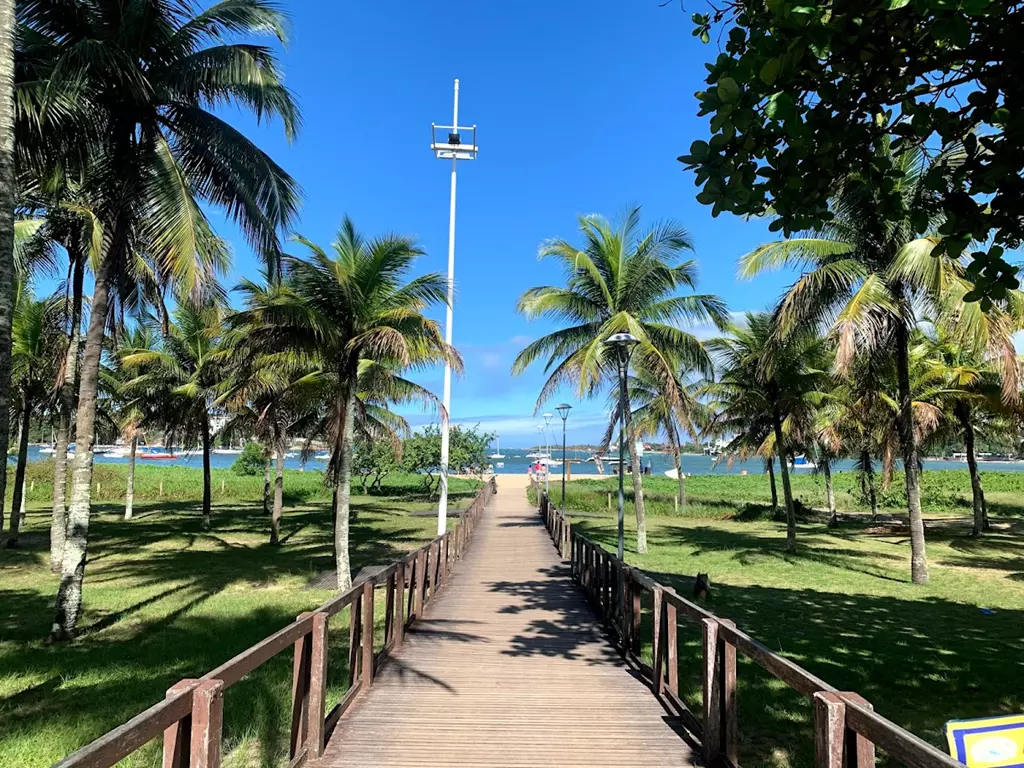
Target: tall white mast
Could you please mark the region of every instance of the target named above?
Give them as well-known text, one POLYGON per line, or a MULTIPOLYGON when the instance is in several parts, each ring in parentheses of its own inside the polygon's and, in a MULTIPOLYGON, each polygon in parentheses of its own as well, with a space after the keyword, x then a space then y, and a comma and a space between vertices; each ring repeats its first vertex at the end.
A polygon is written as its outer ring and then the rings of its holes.
MULTIPOLYGON (((476 126, 460 128, 458 121, 459 101, 459 79, 454 82, 453 122, 451 126, 439 126, 432 124, 432 141, 431 148, 439 159, 452 159, 451 169, 447 295, 445 339, 448 345, 452 345, 453 321, 456 212, 457 161, 475 159, 477 153, 476 138, 476 126), (466 144, 464 138, 470 140, 466 144)), ((438 512, 438 535, 445 534, 447 523, 448 470, 450 447, 451 366, 446 362, 444 375, 442 420, 441 424, 440 493, 438 512)))

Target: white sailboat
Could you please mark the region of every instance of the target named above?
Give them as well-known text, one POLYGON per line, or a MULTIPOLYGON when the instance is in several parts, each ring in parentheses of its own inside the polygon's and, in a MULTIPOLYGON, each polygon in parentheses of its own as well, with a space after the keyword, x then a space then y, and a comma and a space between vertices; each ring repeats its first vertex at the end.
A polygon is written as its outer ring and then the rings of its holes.
POLYGON ((488 456, 487 459, 504 459, 505 457, 500 451, 500 436, 496 436, 496 449, 495 453, 488 456))

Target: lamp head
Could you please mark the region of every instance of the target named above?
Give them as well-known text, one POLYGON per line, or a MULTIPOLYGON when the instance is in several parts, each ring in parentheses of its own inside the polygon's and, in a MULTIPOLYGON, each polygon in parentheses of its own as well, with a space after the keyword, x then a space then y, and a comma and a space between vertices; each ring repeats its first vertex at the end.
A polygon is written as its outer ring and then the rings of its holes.
POLYGON ((557 406, 556 409, 564 422, 567 418, 568 414, 572 407, 570 404, 564 403, 557 406))

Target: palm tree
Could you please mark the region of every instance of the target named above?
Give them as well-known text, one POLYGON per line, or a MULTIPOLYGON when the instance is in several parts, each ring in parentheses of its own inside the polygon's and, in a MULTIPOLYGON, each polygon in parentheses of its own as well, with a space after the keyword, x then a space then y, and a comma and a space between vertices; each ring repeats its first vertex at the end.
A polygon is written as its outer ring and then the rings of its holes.
POLYGON ((369 240, 357 231, 350 218, 345 218, 329 253, 307 239, 297 238, 309 252, 309 260, 286 257, 283 285, 267 287, 245 282, 239 288, 246 298, 246 308, 236 316, 235 325, 244 329, 251 349, 286 352, 312 364, 312 376, 328 404, 324 429, 331 451, 326 478, 336 490, 334 503, 335 531, 334 542, 338 588, 346 589, 351 583, 349 548, 349 520, 351 489, 351 460, 357 420, 360 366, 365 359, 402 369, 432 365, 446 360, 461 371, 461 358, 445 341, 437 323, 423 315, 426 310, 446 303, 447 280, 434 272, 405 282, 414 264, 423 252, 412 239, 392 234, 369 240))
POLYGON ((16 291, 11 354, 12 390, 18 397, 19 446, 11 510, 9 547, 16 546, 21 523, 30 428, 32 415, 49 395, 59 360, 63 355, 62 335, 59 320, 59 302, 52 300, 36 301, 27 287, 18 285, 16 291))
MULTIPOLYGON (((665 434, 672 454, 678 485, 677 499, 681 508, 686 506, 685 477, 681 461, 681 432, 685 431, 695 437, 698 433, 698 424, 708 420, 710 416, 705 405, 699 401, 691 379, 694 372, 682 368, 676 372, 674 387, 677 395, 674 402, 670 401, 660 379, 653 376, 647 370, 640 370, 630 377, 627 387, 629 402, 637 432, 641 437, 665 434)), ((618 413, 617 391, 611 399, 610 408, 613 413, 618 413)), ((606 436, 605 443, 611 439, 606 436)))
POLYGON ((283 511, 284 462, 290 435, 308 433, 317 420, 323 395, 315 370, 309 361, 288 351, 253 353, 246 342, 249 330, 243 325, 229 333, 224 343, 231 353, 230 378, 216 404, 226 406, 234 415, 225 427, 225 431, 246 427, 265 445, 264 510, 271 518, 270 544, 277 546, 280 542, 280 527, 283 511), (270 459, 276 459, 276 474, 270 506, 270 459))
MULTIPOLYGON (((10 391, 11 377, 12 319, 14 308, 14 284, 15 280, 14 251, 14 213, 16 194, 15 161, 15 112, 14 97, 15 57, 14 53, 16 25, 14 0, 0 0, 0 456, 7 456, 9 441, 9 412, 12 405, 10 391)), ((3 506, 6 495, 6 471, 0 473, 0 531, 3 527, 3 506)), ((17 509, 12 507, 12 529, 17 518, 17 509)))
POLYGON ((773 455, 779 458, 787 520, 787 549, 796 547, 796 518, 788 462, 812 418, 824 375, 821 365, 825 348, 825 341, 811 334, 801 333, 779 338, 771 315, 764 313, 747 313, 743 324, 732 324, 728 336, 711 340, 708 345, 714 356, 719 372, 717 380, 703 389, 717 400, 716 406, 725 421, 717 427, 720 431, 738 419, 751 421, 746 433, 736 435, 746 444, 754 437, 761 437, 762 443, 758 452, 769 461, 773 455))
POLYGON ((74 633, 80 609, 88 538, 93 441, 99 373, 111 287, 119 285, 142 253, 151 262, 158 284, 173 285, 178 294, 199 303, 227 254, 214 235, 201 203, 223 207, 235 220, 256 252, 276 262, 279 232, 295 214, 298 193, 294 181, 245 136, 210 110, 227 102, 249 108, 258 118, 281 117, 289 139, 298 127, 298 113, 291 94, 282 82, 272 49, 235 40, 268 33, 285 41, 283 14, 267 0, 222 0, 202 10, 188 2, 166 3, 149 0, 128 4, 104 0, 80 7, 72 14, 61 0, 26 3, 19 14, 19 136, 26 136, 24 164, 48 168, 55 143, 70 149, 61 156, 86 158, 85 169, 103 231, 103 254, 97 266, 90 318, 83 347, 76 425, 79 446, 74 460, 67 540, 52 637, 65 640, 74 633))
MULTIPOLYGON (((978 426, 986 414, 997 415, 1009 413, 1019 400, 1019 364, 1015 352, 1008 360, 1001 355, 993 357, 980 348, 976 338, 966 339, 959 338, 956 329, 938 322, 922 335, 916 350, 932 378, 944 383, 946 390, 941 404, 948 418, 949 430, 960 435, 963 440, 972 487, 973 535, 980 535, 988 528, 985 499, 979 470, 975 443, 978 426), (1003 373, 1008 364, 1011 371, 1003 373)), ((993 319, 998 321, 999 309, 992 308, 993 319)))
POLYGON ((881 144, 876 154, 878 163, 890 167, 895 191, 903 197, 908 215, 902 220, 884 220, 877 215, 876 190, 856 179, 838 180, 832 202, 833 219, 819 231, 806 236, 764 245, 741 259, 740 274, 749 278, 774 267, 791 266, 806 270, 782 298, 776 314, 781 336, 798 329, 828 332, 836 338, 836 368, 843 375, 856 353, 892 349, 896 369, 899 443, 905 472, 910 527, 912 580, 917 584, 929 581, 920 495, 919 456, 914 423, 910 368, 910 346, 917 308, 938 302, 942 288, 964 278, 964 260, 946 255, 932 257, 937 238, 919 236, 935 231, 941 222, 934 218, 930 187, 924 181, 932 167, 955 159, 955 149, 930 158, 918 149, 893 154, 888 144, 881 144))
POLYGON ((151 318, 144 317, 131 328, 123 330, 118 336, 116 346, 110 357, 110 364, 102 372, 105 386, 109 390, 115 405, 114 419, 122 437, 129 445, 124 517, 125 521, 133 519, 136 459, 140 436, 144 434, 145 426, 151 424, 164 425, 162 408, 167 408, 169 404, 166 397, 154 399, 148 391, 138 395, 131 387, 138 370, 125 362, 125 357, 142 352, 159 352, 160 340, 154 330, 151 318))
POLYGON ((174 314, 174 321, 159 347, 126 348, 122 351, 121 362, 125 368, 137 374, 124 385, 124 390, 136 401, 164 403, 161 419, 165 427, 185 447, 201 446, 203 463, 203 493, 202 506, 203 528, 211 528, 211 506, 212 498, 210 460, 212 446, 211 411, 226 387, 228 354, 220 344, 224 328, 224 309, 216 304, 198 306, 183 302, 174 314))
MULTIPOLYGON (((714 296, 697 294, 679 295, 680 288, 695 289, 697 278, 696 262, 692 260, 681 261, 682 254, 694 247, 687 231, 672 221, 641 230, 640 208, 632 208, 616 226, 597 214, 579 218, 582 247, 561 239, 548 240, 540 246, 539 258, 554 258, 562 268, 565 286, 539 286, 522 293, 517 309, 530 319, 548 317, 565 326, 540 338, 521 351, 512 365, 512 375, 519 375, 539 359, 546 358, 545 371, 549 375, 538 396, 537 410, 563 385, 571 386, 580 398, 592 397, 602 388, 617 381, 616 357, 607 350, 606 340, 615 333, 630 332, 640 340, 633 355, 634 366, 660 381, 669 403, 679 405, 683 397, 675 383, 678 365, 710 376, 712 368, 710 357, 699 339, 682 326, 711 322, 723 327, 727 316, 723 301, 714 296)), ((632 472, 637 522, 637 552, 647 552, 646 527, 639 457, 631 450, 632 472)), ((637 430, 632 422, 625 424, 625 439, 635 446, 637 430)))

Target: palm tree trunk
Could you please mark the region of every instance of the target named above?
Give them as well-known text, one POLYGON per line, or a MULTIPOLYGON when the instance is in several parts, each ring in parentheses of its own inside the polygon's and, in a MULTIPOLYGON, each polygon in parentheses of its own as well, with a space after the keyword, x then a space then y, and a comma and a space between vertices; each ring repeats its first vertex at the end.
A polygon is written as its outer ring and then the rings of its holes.
POLYGON ((138 434, 133 434, 131 439, 129 455, 125 507, 124 520, 131 520, 133 515, 136 458, 138 443, 138 434))
POLYGON ((914 426, 909 371, 909 347, 908 330, 905 323, 898 321, 896 331, 896 353, 899 405, 898 427, 904 466, 910 527, 911 557, 911 577, 914 584, 927 584, 929 579, 924 527, 920 496, 920 467, 914 426))
POLYGON ((831 471, 831 462, 829 458, 822 456, 820 459, 823 469, 825 481, 828 511, 830 518, 829 526, 834 526, 838 524, 837 511, 836 511, 834 490, 831 471))
POLYGON ((263 504, 264 514, 268 516, 271 512, 271 475, 272 453, 268 447, 264 445, 264 479, 263 504))
MULTIPOLYGON (((14 258, 14 214, 15 194, 14 139, 14 103, 13 99, 14 65, 15 0, 0 0, 0 455, 6 459, 9 441, 11 330, 13 307, 14 258)), ((6 493, 7 472, 0 473, 0 531, 4 523, 3 506, 6 493)))
POLYGON ((779 456, 787 523, 787 539, 786 548, 791 551, 796 548, 796 520, 789 474, 784 446, 781 419, 779 414, 776 410, 773 414, 773 424, 776 441, 776 452, 779 456))
POLYGON ((870 453, 866 449, 862 453, 862 463, 864 467, 864 478, 866 485, 866 495, 868 496, 872 518, 872 521, 876 520, 878 515, 877 497, 873 463, 870 453))
POLYGON ((271 533, 270 544, 277 545, 280 541, 280 522, 283 510, 283 477, 285 457, 285 438, 283 430, 277 442, 276 473, 274 488, 273 512, 271 520, 271 533))
POLYGON ((981 535, 986 528, 985 521, 983 494, 976 455, 974 430, 970 415, 970 410, 966 403, 960 402, 955 406, 955 414, 964 432, 965 449, 972 488, 972 502, 974 523, 972 534, 976 536, 981 535))
POLYGON ((83 351, 76 418, 76 452, 72 468, 71 497, 60 583, 57 594, 55 616, 50 635, 52 641, 70 640, 74 634, 80 612, 86 563, 91 505, 93 455, 100 361, 103 348, 108 307, 108 293, 112 269, 118 258, 116 251, 124 248, 118 244, 125 236, 124 232, 111 232, 112 242, 97 271, 90 318, 83 351))
POLYGON ((628 405, 624 410, 630 451, 632 480, 634 491, 634 498, 637 529, 637 553, 645 555, 648 551, 646 522, 644 498, 642 483, 642 471, 639 456, 636 449, 637 441, 637 435, 633 427, 630 409, 628 405))
POLYGON ((51 572, 60 573, 67 523, 66 489, 67 483, 68 452, 71 419, 75 409, 75 380, 77 375, 78 357, 81 335, 81 322, 85 260, 82 255, 75 252, 73 244, 68 243, 69 255, 74 261, 73 274, 71 323, 68 347, 65 357, 63 378, 60 390, 55 441, 50 550, 51 572))
POLYGON ((210 462, 212 443, 210 431, 210 425, 208 413, 204 411, 202 418, 203 479, 202 523, 204 530, 211 530, 211 504, 212 500, 211 481, 211 469, 210 462))
POLYGON ((774 456, 770 456, 765 462, 770 481, 771 503, 773 512, 778 509, 778 498, 777 487, 774 469, 774 456))
POLYGON ((678 500, 680 509, 684 509, 686 504, 685 481, 685 477, 682 470, 681 455, 678 436, 673 425, 670 425, 667 431, 668 438, 673 455, 674 465, 678 480, 678 500))
POLYGON ((20 420, 20 431, 17 464, 12 499, 10 522, 10 537, 7 543, 7 548, 13 548, 17 546, 22 519, 22 512, 24 505, 24 491, 29 441, 29 432, 31 408, 31 401, 27 394, 23 393, 20 420))
POLYGON ((351 567, 349 547, 350 525, 351 475, 355 406, 354 374, 342 385, 340 414, 342 427, 336 449, 339 453, 337 463, 338 471, 336 479, 335 508, 335 550, 337 585, 338 589, 344 591, 351 587, 351 567))

